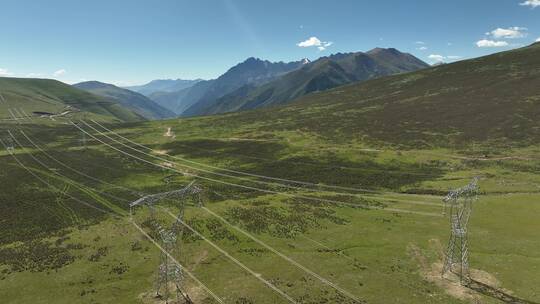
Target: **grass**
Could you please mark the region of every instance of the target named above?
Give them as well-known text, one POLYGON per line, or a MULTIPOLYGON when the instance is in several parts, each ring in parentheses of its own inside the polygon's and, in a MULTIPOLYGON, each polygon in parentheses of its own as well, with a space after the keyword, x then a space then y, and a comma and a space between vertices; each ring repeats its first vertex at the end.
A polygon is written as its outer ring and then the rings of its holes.
MULTIPOLYGON (((17 130, 24 130, 44 151, 70 167, 104 181, 146 193, 156 193, 181 188, 194 179, 205 189, 204 206, 259 240, 359 298, 362 303, 499 303, 495 299, 465 289, 440 278, 438 267, 450 232, 450 220, 442 215, 441 199, 449 189, 462 186, 479 175, 481 195, 474 207, 469 229, 471 267, 479 279, 527 301, 540 302, 540 280, 539 231, 540 170, 537 117, 537 88, 530 79, 538 75, 538 44, 530 47, 478 59, 380 79, 311 95, 288 107, 189 119, 105 125, 122 135, 150 147, 155 158, 114 143, 83 126, 100 139, 149 163, 137 161, 90 138, 86 150, 80 146, 81 132, 68 125, 38 122, 1 123, 2 139, 9 128, 26 149, 17 148, 13 153, 32 172, 61 190, 57 192, 39 183, 4 150, 0 154, 0 297, 10 303, 157 303, 151 296, 160 253, 127 219, 128 204, 139 196, 67 170, 25 140, 17 130), (115 213, 103 214, 76 201, 82 200, 115 213), (249 176, 219 168, 248 172, 249 176), (292 179, 308 183, 287 182, 282 179, 292 179), (169 127, 173 137, 163 136, 169 127), (41 166, 31 156, 46 164, 41 166)), ((257 275, 251 274, 194 233, 184 230, 178 260, 226 303, 287 303, 284 299, 261 282, 262 278, 300 303, 352 303, 351 299, 202 209, 188 207, 184 222, 257 275)), ((214 302, 193 279, 186 279, 184 287, 198 304, 214 302)), ((148 213, 139 209, 133 218, 151 235, 157 235, 145 223, 148 213)), ((168 227, 174 220, 159 208, 158 219, 168 227)), ((160 205, 178 213, 175 201, 165 201, 160 205)))
MULTIPOLYGON (((536 288, 540 283, 535 275, 540 259, 534 255, 540 247, 534 236, 538 226, 535 220, 540 179, 535 170, 540 162, 534 160, 472 161, 460 158, 477 156, 478 150, 422 149, 413 151, 372 149, 366 144, 353 142, 338 146, 320 136, 304 136, 301 131, 255 133, 246 127, 234 130, 194 127, 202 121, 189 119, 126 126, 118 130, 121 134, 158 150, 167 150, 170 154, 218 167, 227 167, 258 174, 342 186, 374 189, 378 192, 348 197, 322 191, 293 190, 296 194, 357 203, 367 203, 382 209, 370 210, 287 197, 199 181, 207 191, 205 199, 208 208, 282 253, 369 303, 463 303, 436 284, 424 279, 422 266, 410 249, 414 245, 431 264, 440 259, 440 246, 448 239, 448 218, 388 211, 392 209, 441 214, 440 196, 449 188, 464 185, 472 176, 480 175, 483 195, 475 207, 471 224, 471 266, 492 274, 504 288, 523 298, 539 301, 536 288), (175 140, 162 136, 169 125, 176 134, 175 140)), ((57 303, 135 302, 148 303, 160 252, 124 218, 117 219, 98 214, 44 187, 32 179, 7 155, 3 155, 1 182, 9 191, 2 191, 3 213, 17 216, 2 218, 1 252, 14 247, 19 255, 32 256, 31 250, 23 251, 33 242, 41 242, 45 256, 60 257, 68 255, 67 263, 44 269, 15 271, 10 263, 3 262, 1 297, 10 303, 49 302, 53 299, 57 303), (29 180, 23 185, 15 180, 29 180), (58 244, 59 237, 67 239, 58 244)), ((73 145, 79 134, 66 127, 52 127, 53 132, 22 125, 26 133, 52 156, 76 169, 109 182, 152 193, 174 189, 186 184, 191 178, 142 164, 92 141, 87 151, 73 145)), ((248 267, 301 303, 352 303, 350 300, 200 209, 187 208, 186 222, 248 267)), ((205 284, 228 303, 269 303, 284 302, 282 298, 199 238, 186 233, 179 259, 205 284)), ((95 196, 124 210, 135 196, 88 179, 59 166, 36 148, 26 151, 76 183, 60 179, 40 166, 21 150, 15 155, 38 174, 61 189, 71 183, 67 193, 96 204, 95 196), (84 187, 94 188, 127 199, 119 202, 99 193, 85 194, 84 187)), ((201 303, 211 303, 210 297, 188 279, 186 289, 201 303)), ((263 185, 243 180, 211 176, 220 180, 269 189, 263 185)), ((529 155, 534 147, 499 152, 529 155)), ((143 222, 145 213, 137 213, 136 221, 143 222)), ((478 296, 486 303, 496 303, 494 299, 478 296)), ((159 217, 170 224, 172 220, 162 213, 159 217)), ((32 145, 18 136, 27 148, 32 145)), ((183 162, 176 159, 180 170, 183 162)))

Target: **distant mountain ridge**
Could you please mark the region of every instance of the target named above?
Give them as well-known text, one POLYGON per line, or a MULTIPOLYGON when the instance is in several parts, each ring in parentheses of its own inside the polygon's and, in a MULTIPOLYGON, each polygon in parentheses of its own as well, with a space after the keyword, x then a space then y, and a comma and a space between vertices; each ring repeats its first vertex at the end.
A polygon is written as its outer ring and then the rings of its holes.
POLYGON ((176 79, 157 79, 143 85, 133 86, 124 87, 124 88, 144 95, 148 97, 152 94, 158 92, 176 92, 192 86, 203 80, 201 79, 190 80, 176 79))
POLYGON ((144 117, 144 118, 153 120, 156 119, 170 118, 175 116, 175 113, 159 105, 155 102, 142 94, 135 92, 109 84, 96 81, 88 81, 75 84, 73 86, 91 93, 97 95, 115 100, 120 104, 144 117))
POLYGON ((384 76, 414 71, 429 67, 429 65, 410 54, 403 53, 394 48, 384 49, 379 47, 365 53, 361 52, 351 53, 339 53, 326 57, 322 57, 315 61, 309 63, 296 70, 277 78, 262 85, 251 83, 244 86, 219 98, 212 103, 196 103, 184 112, 183 116, 205 115, 244 110, 283 104, 310 93, 327 90, 339 86, 355 82, 359 82, 384 76))
POLYGON ((289 63, 281 62, 272 62, 251 57, 231 68, 225 73, 216 79, 199 82, 192 86, 176 92, 155 92, 149 96, 158 103, 174 111, 178 114, 182 114, 185 110, 190 108, 205 107, 212 104, 217 99, 241 87, 249 84, 260 85, 301 67, 310 61, 306 59, 289 63))
MULTIPOLYGON (((304 96, 285 106, 233 113, 212 119, 210 125, 243 125, 256 124, 260 130, 271 130, 276 129, 288 131, 300 130, 308 134, 315 134, 329 140, 352 141, 357 140, 374 144, 390 144, 400 148, 443 147, 464 148, 473 143, 488 142, 490 147, 523 147, 540 143, 540 64, 540 42, 529 46, 472 59, 431 67, 413 72, 374 79, 304 96)), ((492 148, 496 154, 497 148, 492 148)))

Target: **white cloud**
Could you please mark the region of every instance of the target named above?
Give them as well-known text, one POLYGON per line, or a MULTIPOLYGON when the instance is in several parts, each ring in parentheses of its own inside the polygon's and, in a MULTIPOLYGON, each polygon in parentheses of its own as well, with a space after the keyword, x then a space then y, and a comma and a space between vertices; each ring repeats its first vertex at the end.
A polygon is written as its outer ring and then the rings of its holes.
POLYGON ((428 49, 428 48, 424 46, 420 46, 422 47, 417 48, 417 50, 424 51, 428 49))
POLYGON ((539 6, 540 6, 540 0, 529 0, 525 1, 519 4, 522 6, 532 6, 530 7, 535 8, 539 6))
POLYGON ((424 45, 425 45, 425 42, 421 41, 416 41, 415 44, 424 45))
POLYGON ((536 38, 536 42, 540 42, 540 36, 537 40, 536 38))
POLYGON ((522 38, 526 36, 528 34, 524 32, 528 29, 527 28, 519 27, 511 27, 506 29, 500 28, 498 28, 486 34, 491 36, 497 39, 511 39, 522 38))
POLYGON ((504 47, 510 45, 505 41, 498 41, 483 39, 476 42, 476 45, 481 48, 494 47, 504 47))
POLYGON ((302 48, 313 47, 317 47, 319 51, 323 51, 328 47, 334 44, 331 42, 322 41, 314 36, 308 39, 297 44, 298 47, 304 47, 302 48))
POLYGON ((11 76, 14 74, 10 72, 6 69, 0 68, 0 77, 6 77, 11 76))
POLYGON ((447 56, 436 54, 432 54, 428 56, 428 58, 435 62, 441 62, 448 61, 457 60, 462 58, 462 56, 451 55, 447 56))
POLYGON ((318 46, 322 45, 322 42, 318 38, 313 36, 308 39, 297 44, 297 46, 302 47, 307 47, 318 46))
POLYGON ((54 77, 57 77, 65 75, 67 71, 65 69, 62 69, 55 71, 53 74, 54 77))
POLYGON ((428 56, 428 58, 434 61, 439 62, 443 62, 445 58, 445 56, 436 54, 432 54, 428 56))

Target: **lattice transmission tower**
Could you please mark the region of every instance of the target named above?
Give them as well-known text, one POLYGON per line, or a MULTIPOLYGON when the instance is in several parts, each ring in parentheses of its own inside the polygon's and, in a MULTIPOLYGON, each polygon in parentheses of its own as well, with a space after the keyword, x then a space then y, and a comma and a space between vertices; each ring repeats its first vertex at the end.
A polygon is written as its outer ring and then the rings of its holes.
POLYGON ((445 260, 442 272, 443 277, 447 272, 451 272, 459 276, 461 283, 465 284, 470 281, 469 266, 468 231, 468 224, 472 209, 473 202, 477 200, 479 191, 478 180, 476 176, 469 184, 461 188, 450 191, 443 201, 445 209, 449 208, 449 215, 451 223, 451 234, 446 253, 445 260))
POLYGON ((185 209, 188 199, 192 199, 197 207, 203 206, 201 197, 202 189, 192 182, 189 185, 181 189, 167 192, 144 196, 130 204, 130 215, 133 216, 133 210, 136 206, 145 205, 149 207, 150 211, 150 222, 154 231, 158 232, 160 244, 165 252, 161 253, 156 280, 156 296, 161 297, 168 304, 170 299, 176 302, 183 300, 184 303, 193 303, 183 287, 183 283, 184 277, 182 268, 178 264, 172 257, 177 257, 181 254, 180 245, 178 241, 182 239, 184 227, 182 223, 185 209), (157 220, 155 214, 155 204, 159 201, 168 198, 179 199, 179 210, 175 221, 170 228, 164 228, 157 220), (171 293, 170 284, 174 285, 175 294, 171 293))

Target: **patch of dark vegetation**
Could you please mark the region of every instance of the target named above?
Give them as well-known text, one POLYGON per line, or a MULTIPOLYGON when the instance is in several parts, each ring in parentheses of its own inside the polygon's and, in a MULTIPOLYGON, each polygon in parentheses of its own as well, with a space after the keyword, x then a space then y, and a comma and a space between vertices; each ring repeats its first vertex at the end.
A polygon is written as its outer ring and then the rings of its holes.
POLYGON ((9 267, 9 272, 20 272, 24 271, 41 272, 51 270, 56 270, 72 263, 75 259, 75 257, 71 255, 68 249, 57 245, 47 241, 33 240, 31 241, 27 241, 13 246, 2 248, 0 250, 0 264, 3 264, 9 267))
MULTIPOLYGON (((189 229, 184 229, 183 232, 182 236, 182 240, 187 243, 191 243, 199 241, 203 240, 202 239, 192 231, 189 229)), ((205 220, 196 218, 195 218, 184 221, 191 227, 196 231, 201 232, 202 230, 205 226, 205 220)))
POLYGON ((97 262, 107 255, 109 250, 108 247, 104 246, 97 249, 96 252, 91 255, 88 259, 89 261, 93 262, 97 262))
MULTIPOLYGON (((10 156, 1 156, 0 161, 0 172, 9 172, 9 174, 0 174, 0 183, 5 191, 0 191, 0 244, 7 244, 19 241, 24 241, 65 234, 64 230, 70 227, 95 224, 104 219, 105 215, 68 197, 63 196, 59 200, 59 194, 31 176, 25 169, 20 167, 10 156)), ((120 179, 132 173, 145 173, 145 169, 135 166, 130 162, 125 163, 115 158, 111 158, 101 152, 90 149, 84 150, 63 150, 55 148, 48 150, 48 153, 68 166, 91 175, 110 182, 120 179)), ((60 166, 44 154, 36 152, 34 156, 51 167, 59 169, 64 176, 75 180, 81 180, 81 176, 60 166)), ((37 163, 27 155, 21 154, 16 157, 24 164, 30 168, 34 168, 48 172, 47 170, 37 163)), ((85 178, 84 183, 90 187, 102 189, 102 184, 85 178)), ((125 197, 126 192, 115 188, 105 190, 110 194, 125 197)), ((49 179, 50 183, 59 189, 64 189, 66 183, 53 179, 49 179)), ((83 198, 78 190, 73 187, 67 190, 73 196, 83 198)), ((126 208, 125 204, 114 199, 110 202, 121 208, 126 208)), ((24 142, 24 138, 18 138, 25 146, 31 146, 28 142, 24 142)), ((41 137, 40 142, 45 141, 41 137)))
POLYGON ((449 192, 447 191, 436 189, 432 189, 414 188, 403 190, 402 193, 410 194, 427 195, 442 196, 444 196, 449 192))
POLYGON ((364 304, 368 302, 361 299, 358 301, 351 299, 340 293, 334 290, 332 291, 325 289, 319 291, 319 293, 313 293, 305 294, 300 296, 295 299, 298 303, 315 304, 337 303, 344 304, 354 304, 352 303, 360 304, 364 304))
POLYGON ((279 207, 263 205, 257 206, 242 207, 238 206, 229 208, 226 213, 226 217, 232 222, 236 224, 240 224, 249 231, 255 233, 267 233, 273 236, 283 238, 293 238, 299 234, 304 233, 311 228, 318 228, 322 227, 321 221, 326 220, 336 224, 343 225, 347 223, 346 220, 335 215, 335 211, 328 208, 290 202, 286 207, 279 207))
POLYGON ((276 159, 286 146, 280 143, 272 142, 242 140, 224 140, 202 139, 198 139, 196 140, 176 141, 162 146, 165 150, 170 150, 172 154, 189 154, 189 157, 194 158, 211 158, 215 157, 217 153, 229 155, 248 155, 254 158, 276 159))
POLYGON ((261 248, 243 248, 237 251, 253 256, 258 257, 260 257, 269 252, 267 249, 261 248))
POLYGON ((317 184, 338 185, 342 186, 369 189, 373 190, 383 188, 397 190, 403 186, 416 184, 442 176, 445 172, 439 165, 427 163, 408 163, 395 160, 385 163, 380 163, 369 160, 358 163, 342 160, 333 157, 315 159, 307 157, 298 157, 288 158, 271 162, 258 162, 250 165, 250 171, 259 174, 309 182, 317 184), (303 162, 318 162, 322 166, 305 166, 303 162), (334 168, 332 165, 339 166, 334 168))
POLYGON ((244 297, 242 297, 238 298, 235 302, 235 304, 253 304, 255 303, 252 299, 244 297))
POLYGON ((229 231, 223 224, 220 220, 213 218, 212 219, 206 220, 206 224, 205 225, 207 229, 210 233, 210 238, 215 241, 223 240, 227 240, 235 244, 239 242, 239 241, 238 237, 229 231))
POLYGON ((140 241, 135 241, 131 243, 131 250, 134 251, 141 251, 143 249, 142 245, 140 241))
MULTIPOLYGON (((59 235, 65 234, 64 229, 71 225, 69 222, 55 216, 60 211, 49 207, 56 199, 56 195, 42 186, 39 182, 32 179, 28 172, 18 166, 14 165, 12 159, 6 156, 0 158, 0 172, 9 172, 8 175, 0 174, 0 181, 3 191, 0 191, 0 237, 0 244, 7 244, 19 241, 25 241, 42 238, 46 236, 59 235), (27 181, 23 183, 20 181, 27 181)), ((80 210, 87 212, 93 216, 99 216, 95 210, 87 210, 83 205, 80 210)), ((28 158, 21 155, 17 157, 22 161, 29 162, 28 158)))
POLYGON ((357 197, 338 195, 323 195, 319 197, 319 198, 335 202, 328 202, 306 201, 302 203, 306 204, 327 206, 342 207, 346 207, 362 209, 383 208, 388 205, 374 199, 370 199, 362 197, 357 197), (339 204, 341 203, 347 203, 345 204, 339 204))
POLYGON ((330 152, 314 157, 300 156, 286 157, 290 152, 287 146, 282 144, 256 141, 236 141, 202 140, 185 142, 178 142, 167 144, 165 149, 171 149, 175 153, 184 155, 188 158, 217 158, 221 160, 225 154, 228 160, 245 171, 255 174, 316 183, 375 189, 381 188, 398 189, 403 186, 414 184, 443 176, 445 165, 437 162, 415 163, 402 162, 395 160, 384 163, 380 163, 367 159, 360 162, 354 162, 343 159, 330 152), (208 147, 214 147, 213 151, 208 147))
POLYGON ((88 247, 88 246, 81 243, 69 243, 65 245, 65 248, 69 250, 80 250, 85 248, 88 247))
MULTIPOLYGON (((218 183, 210 183, 202 181, 200 183, 203 189, 202 197, 203 203, 211 203, 223 201, 228 200, 238 200, 254 198, 260 196, 267 194, 256 190, 234 187, 218 183)), ((232 180, 230 182, 236 182, 238 181, 232 180)))
POLYGON ((129 266, 125 264, 122 262, 119 263, 119 264, 112 267, 109 273, 110 274, 112 274, 121 275, 129 270, 129 266))
POLYGON ((82 297, 87 296, 85 295, 93 294, 97 292, 94 288, 90 288, 92 289, 84 289, 78 294, 82 297))

